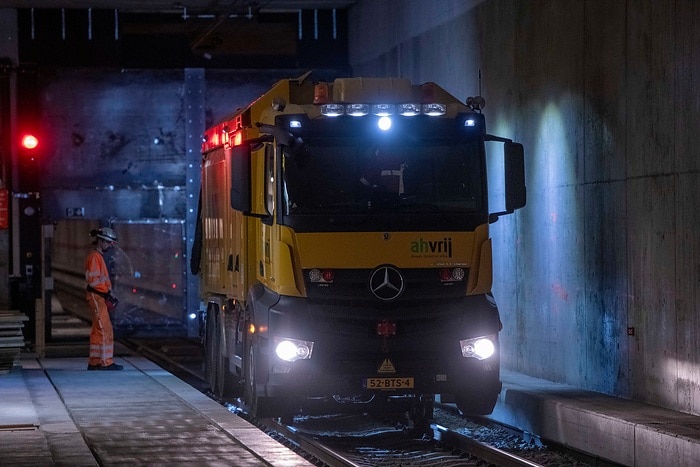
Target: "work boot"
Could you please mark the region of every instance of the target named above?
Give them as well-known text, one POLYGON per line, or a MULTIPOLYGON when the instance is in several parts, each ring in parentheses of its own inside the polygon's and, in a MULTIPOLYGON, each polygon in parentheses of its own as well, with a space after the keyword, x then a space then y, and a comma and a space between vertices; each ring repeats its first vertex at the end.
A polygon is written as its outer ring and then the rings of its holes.
POLYGON ((100 370, 110 371, 114 371, 123 370, 123 366, 115 363, 112 363, 111 365, 100 367, 100 370))

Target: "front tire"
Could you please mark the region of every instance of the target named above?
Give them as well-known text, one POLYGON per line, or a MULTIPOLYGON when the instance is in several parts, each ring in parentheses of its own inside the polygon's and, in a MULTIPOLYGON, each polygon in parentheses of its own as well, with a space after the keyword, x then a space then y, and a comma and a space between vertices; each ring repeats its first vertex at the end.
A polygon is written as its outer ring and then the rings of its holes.
POLYGON ((268 417, 264 410, 264 398, 258 394, 256 374, 258 370, 257 365, 257 354, 258 350, 253 341, 253 336, 249 336, 246 347, 245 366, 245 389, 244 400, 248 409, 249 415, 253 418, 268 417))

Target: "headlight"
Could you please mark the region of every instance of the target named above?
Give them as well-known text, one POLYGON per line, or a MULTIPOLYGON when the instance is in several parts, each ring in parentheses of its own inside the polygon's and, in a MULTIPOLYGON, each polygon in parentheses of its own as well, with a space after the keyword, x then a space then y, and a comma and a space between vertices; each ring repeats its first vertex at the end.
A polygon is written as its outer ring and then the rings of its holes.
POLYGON ((312 352, 314 343, 311 341, 307 341, 284 338, 277 338, 276 341, 275 354, 281 359, 288 362, 293 362, 302 359, 310 359, 312 352))
POLYGON ((469 358, 469 357, 481 360, 488 358, 494 355, 496 350, 495 345, 495 336, 484 336, 475 338, 460 340, 460 344, 463 357, 469 358))

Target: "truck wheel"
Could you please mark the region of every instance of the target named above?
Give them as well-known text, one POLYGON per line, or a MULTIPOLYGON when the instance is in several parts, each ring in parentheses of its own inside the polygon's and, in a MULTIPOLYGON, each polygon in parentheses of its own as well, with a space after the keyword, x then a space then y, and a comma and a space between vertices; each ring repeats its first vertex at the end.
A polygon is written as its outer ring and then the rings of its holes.
POLYGON ((205 347, 205 378, 212 392, 216 394, 217 384, 217 371, 219 367, 219 347, 218 343, 219 335, 216 326, 216 314, 215 307, 211 306, 207 311, 206 322, 205 347))
POLYGON ((282 416, 283 409, 278 405, 280 401, 258 393, 256 374, 259 368, 257 364, 259 348, 252 342, 248 342, 247 347, 245 377, 245 401, 251 418, 267 418, 282 416))
POLYGON ((230 356, 234 343, 229 340, 230 333, 227 331, 233 329, 233 319, 230 314, 219 315, 221 323, 218 327, 219 331, 219 363, 217 375, 217 394, 224 399, 229 399, 241 396, 241 385, 238 375, 230 372, 230 361, 228 356, 230 356))
POLYGON ((254 344, 250 341, 247 344, 246 352, 245 377, 245 392, 244 399, 247 406, 251 418, 256 418, 260 416, 259 411, 259 398, 256 387, 256 352, 254 344))

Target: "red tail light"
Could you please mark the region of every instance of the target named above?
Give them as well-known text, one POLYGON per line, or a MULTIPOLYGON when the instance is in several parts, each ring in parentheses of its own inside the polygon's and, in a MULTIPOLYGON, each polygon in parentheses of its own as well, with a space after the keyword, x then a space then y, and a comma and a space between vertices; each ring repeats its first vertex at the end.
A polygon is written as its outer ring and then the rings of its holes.
POLYGON ((450 282, 461 281, 465 278, 465 273, 464 269, 457 267, 459 268, 445 268, 441 269, 439 274, 441 282, 450 282))

